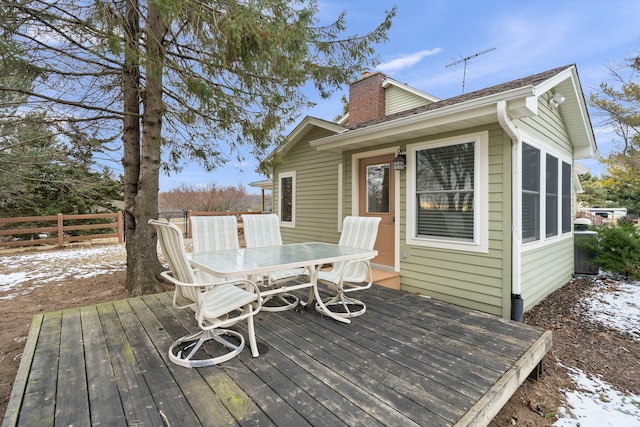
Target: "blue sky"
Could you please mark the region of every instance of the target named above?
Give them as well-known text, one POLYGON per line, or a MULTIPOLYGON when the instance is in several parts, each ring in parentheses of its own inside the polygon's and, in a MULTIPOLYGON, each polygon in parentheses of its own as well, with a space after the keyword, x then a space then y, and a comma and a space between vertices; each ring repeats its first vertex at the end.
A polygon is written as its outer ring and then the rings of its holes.
MULTIPOLYGON (((625 57, 640 53, 640 2, 636 0, 575 0, 539 0, 535 2, 507 1, 406 0, 388 1, 353 0, 347 1, 324 0, 319 2, 321 22, 329 22, 343 10, 347 12, 348 34, 366 32, 382 21, 384 11, 396 3, 398 11, 389 34, 389 41, 378 48, 381 64, 377 69, 399 81, 443 99, 461 94, 464 65, 446 66, 460 59, 491 48, 496 49, 467 61, 465 93, 568 64, 576 64, 585 96, 595 91, 600 83, 609 79, 608 66, 620 63, 625 57)), ((249 156, 243 164, 231 164, 207 174, 198 165, 187 165, 181 173, 160 177, 160 191, 165 191, 183 184, 192 185, 215 183, 220 186, 244 184, 250 193, 260 192, 247 184, 266 178, 255 173, 257 161, 249 156)), ((301 118, 308 115, 331 120, 341 111, 341 95, 347 92, 346 88, 328 100, 320 100, 314 93, 311 98, 319 104, 308 111, 301 111, 301 118)), ((613 138, 600 124, 601 119, 594 110, 589 110, 599 150, 604 155, 610 150, 613 138)), ((584 162, 596 174, 601 169, 596 161, 584 162)))

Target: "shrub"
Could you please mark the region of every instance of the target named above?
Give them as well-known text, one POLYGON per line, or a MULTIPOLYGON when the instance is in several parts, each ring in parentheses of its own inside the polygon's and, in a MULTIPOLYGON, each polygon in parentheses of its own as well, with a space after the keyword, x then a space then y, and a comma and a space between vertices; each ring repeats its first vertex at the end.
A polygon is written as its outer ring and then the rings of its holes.
POLYGON ((632 280, 640 280, 640 231, 637 229, 632 221, 619 220, 617 225, 612 225, 594 226, 593 228, 598 234, 596 239, 582 239, 579 244, 593 251, 594 254, 593 263, 597 265, 603 270, 615 274, 620 274, 632 280))

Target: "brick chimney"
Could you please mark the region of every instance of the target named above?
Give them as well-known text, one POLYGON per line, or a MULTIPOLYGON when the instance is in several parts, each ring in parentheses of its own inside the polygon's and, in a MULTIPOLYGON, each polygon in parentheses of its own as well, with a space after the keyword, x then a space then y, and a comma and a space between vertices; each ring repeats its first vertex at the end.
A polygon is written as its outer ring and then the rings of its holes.
POLYGON ((350 84, 349 99, 349 125, 354 126, 370 120, 385 116, 385 95, 382 83, 386 76, 379 72, 372 74, 364 72, 362 78, 350 84))

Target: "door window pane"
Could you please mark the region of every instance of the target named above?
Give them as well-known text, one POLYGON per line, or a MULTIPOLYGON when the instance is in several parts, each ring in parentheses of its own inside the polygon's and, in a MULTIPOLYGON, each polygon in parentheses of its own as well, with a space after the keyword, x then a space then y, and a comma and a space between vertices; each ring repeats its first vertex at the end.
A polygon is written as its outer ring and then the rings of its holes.
POLYGON ((367 166, 367 174, 366 178, 367 186, 367 213, 390 213, 389 206, 390 187, 389 189, 390 172, 389 163, 382 164, 367 166))

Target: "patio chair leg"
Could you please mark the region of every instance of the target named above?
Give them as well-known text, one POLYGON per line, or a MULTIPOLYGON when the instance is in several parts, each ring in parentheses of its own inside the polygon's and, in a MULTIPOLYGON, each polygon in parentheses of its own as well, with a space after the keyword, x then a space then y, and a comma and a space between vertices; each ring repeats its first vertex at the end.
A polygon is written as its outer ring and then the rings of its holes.
MULTIPOLYGON (((360 316, 366 312, 366 305, 360 300, 354 298, 348 297, 342 293, 338 293, 337 295, 323 302, 326 308, 330 310, 334 315, 346 318, 350 318, 360 316), (331 310, 331 307, 339 307, 344 311, 331 310)), ((316 302, 316 310, 321 313, 322 313, 321 307, 316 302)))
POLYGON ((200 331, 180 338, 173 343, 169 349, 169 357, 172 362, 178 365, 189 368, 209 366, 219 364, 231 359, 239 354, 244 349, 244 337, 236 331, 224 329, 209 331, 211 330, 200 331), (195 359, 193 358, 204 343, 212 339, 221 344, 230 351, 222 355, 204 359, 195 359), (234 344, 223 337, 225 336, 231 336, 239 340, 239 344, 234 344), (184 354, 188 351, 188 354, 184 354))
POLYGON ((263 299, 261 309, 262 311, 271 312, 276 312, 289 310, 295 308, 300 302, 298 297, 292 294, 288 293, 277 294, 268 296, 263 299), (278 305, 266 305, 267 301, 272 301, 277 302, 278 305))

